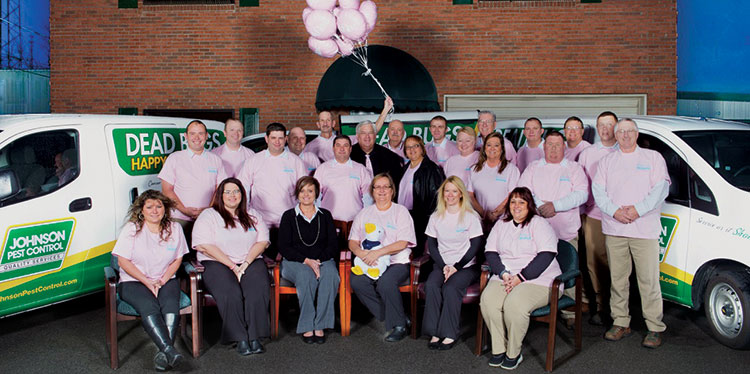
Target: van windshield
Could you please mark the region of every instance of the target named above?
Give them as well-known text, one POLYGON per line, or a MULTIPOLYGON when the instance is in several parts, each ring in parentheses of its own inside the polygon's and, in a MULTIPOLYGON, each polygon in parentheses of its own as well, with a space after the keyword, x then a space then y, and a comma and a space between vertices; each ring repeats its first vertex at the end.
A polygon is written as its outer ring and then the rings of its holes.
POLYGON ((728 182, 734 186, 746 191, 750 191, 750 131, 734 130, 707 130, 705 131, 681 131, 675 133, 695 150, 705 160, 728 182))

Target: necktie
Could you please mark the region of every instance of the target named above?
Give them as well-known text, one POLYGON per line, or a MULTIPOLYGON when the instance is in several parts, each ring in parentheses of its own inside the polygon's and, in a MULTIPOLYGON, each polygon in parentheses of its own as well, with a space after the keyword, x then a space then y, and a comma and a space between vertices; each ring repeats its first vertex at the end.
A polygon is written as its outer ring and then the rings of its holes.
POLYGON ((374 174, 374 172, 371 160, 369 154, 366 154, 366 165, 365 163, 366 168, 374 174))

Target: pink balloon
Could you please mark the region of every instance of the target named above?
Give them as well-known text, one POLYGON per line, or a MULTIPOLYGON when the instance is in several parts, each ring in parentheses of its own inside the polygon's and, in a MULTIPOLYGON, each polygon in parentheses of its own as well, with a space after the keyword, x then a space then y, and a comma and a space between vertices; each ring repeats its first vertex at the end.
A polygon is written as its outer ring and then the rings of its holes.
POLYGON ((342 56, 346 57, 347 56, 351 55, 352 52, 354 48, 354 44, 349 40, 348 39, 344 39, 336 38, 335 41, 342 56))
POLYGON ((311 8, 307 7, 303 10, 302 15, 302 16, 303 22, 304 22, 309 14, 314 10, 311 8))
POLYGON ((360 1, 358 0, 338 0, 339 4, 342 9, 359 9, 360 3, 359 5, 360 1))
POLYGON ((351 40, 358 40, 365 36, 367 25, 364 16, 357 9, 342 9, 336 19, 339 32, 345 37, 351 40))
POLYGON ((377 6, 373 1, 367 0, 360 4, 359 10, 363 15, 365 19, 367 26, 367 31, 368 33, 374 29, 377 19, 377 6))
POLYGON ((306 0, 307 3, 309 7, 315 10, 324 10, 331 11, 334 7, 336 3, 336 0, 306 0))
POLYGON ((330 39, 336 32, 336 19, 330 11, 322 10, 312 10, 304 21, 306 29, 311 36, 318 39, 330 39))
POLYGON ((311 50, 318 55, 322 57, 329 58, 334 57, 338 52, 338 47, 336 42, 331 39, 327 39, 323 40, 317 39, 311 36, 308 40, 308 45, 311 50))

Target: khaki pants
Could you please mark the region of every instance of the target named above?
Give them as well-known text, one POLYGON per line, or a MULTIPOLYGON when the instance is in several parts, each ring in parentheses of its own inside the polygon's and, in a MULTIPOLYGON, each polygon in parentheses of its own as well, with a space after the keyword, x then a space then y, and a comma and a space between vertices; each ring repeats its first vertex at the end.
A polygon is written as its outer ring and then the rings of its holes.
POLYGON ((631 318, 629 312, 629 277, 632 271, 631 259, 635 263, 637 281, 642 305, 642 313, 649 331, 658 332, 666 331, 666 327, 662 320, 663 316, 663 303, 659 280, 659 248, 657 239, 642 239, 605 235, 605 240, 611 275, 611 298, 610 302, 611 316, 616 326, 629 327, 631 318))
MULTIPOLYGON (((567 296, 574 300, 575 300, 575 287, 573 287, 564 289, 563 295, 567 296)), ((561 313, 564 319, 574 319, 575 313, 571 311, 565 310, 561 310, 561 313)), ((567 241, 569 243, 575 248, 576 252, 579 252, 578 243, 578 236, 567 241)), ((587 303, 588 301, 584 294, 582 297, 582 302, 587 303)), ((580 264, 580 258, 579 261, 580 264)))
POLYGON ((509 357, 513 358, 518 357, 521 352, 522 343, 529 326, 530 313, 534 310, 548 304, 550 288, 528 283, 521 283, 512 290, 508 295, 501 281, 491 280, 481 295, 480 308, 491 335, 493 355, 504 353, 509 357))
POLYGON ((610 281, 610 274, 604 235, 602 232, 601 220, 582 215, 582 223, 586 252, 586 261, 588 273, 591 280, 596 299, 597 306, 597 310, 601 311, 603 303, 607 301, 604 294, 608 293, 610 281))

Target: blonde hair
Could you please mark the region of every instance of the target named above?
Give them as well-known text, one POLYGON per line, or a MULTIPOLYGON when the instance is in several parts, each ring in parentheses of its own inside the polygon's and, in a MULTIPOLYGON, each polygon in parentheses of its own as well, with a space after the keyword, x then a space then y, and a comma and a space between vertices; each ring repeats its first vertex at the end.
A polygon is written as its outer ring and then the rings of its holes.
POLYGON ((459 223, 462 223, 464 218, 467 213, 477 215, 472 206, 471 205, 467 190, 462 180, 454 175, 447 178, 440 186, 437 193, 437 206, 434 214, 441 218, 444 217, 447 209, 444 197, 445 186, 449 183, 453 184, 458 189, 461 194, 461 199, 459 205, 459 223))
POLYGON ((473 128, 469 126, 464 126, 459 129, 457 134, 455 135, 458 135, 458 133, 463 133, 470 136, 471 137, 476 141, 477 135, 476 131, 473 128))

